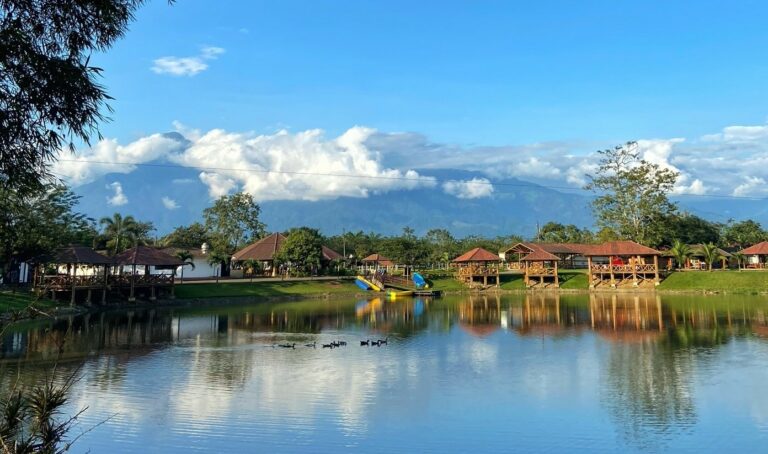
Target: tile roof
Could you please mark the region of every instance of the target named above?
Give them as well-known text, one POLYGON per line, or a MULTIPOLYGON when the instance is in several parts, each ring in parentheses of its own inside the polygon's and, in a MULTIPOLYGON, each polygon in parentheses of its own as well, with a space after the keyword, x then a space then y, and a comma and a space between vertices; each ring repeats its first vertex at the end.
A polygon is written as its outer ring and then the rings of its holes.
POLYGON ((366 257, 361 260, 363 262, 371 262, 380 264, 385 265, 390 265, 394 263, 392 260, 381 255, 376 253, 377 254, 372 254, 366 257))
POLYGON ((31 263, 76 264, 105 265, 112 265, 114 261, 110 258, 98 253, 90 247, 72 244, 68 246, 58 249, 51 254, 40 256, 30 260, 31 263))
POLYGON ((324 259, 329 261, 336 260, 340 260, 344 258, 342 255, 335 251, 325 246, 322 246, 322 255, 324 259))
POLYGON ((638 255, 642 256, 653 255, 661 255, 661 252, 656 250, 639 244, 633 241, 611 241, 593 247, 583 254, 586 256, 629 256, 638 255))
POLYGON ((761 242, 756 244, 742 250, 741 253, 745 255, 768 255, 768 242, 761 242))
POLYGON ((559 261, 560 258, 547 251, 543 248, 536 245, 532 246, 533 252, 532 252, 521 259, 523 261, 533 262, 538 261, 559 261))
POLYGON ((477 247, 473 249, 454 259, 453 262, 496 262, 500 261, 500 257, 496 254, 494 254, 482 248, 477 247))
POLYGON ((138 265, 161 266, 180 266, 185 264, 180 259, 161 250, 146 246, 137 246, 121 253, 115 256, 115 262, 120 265, 138 265))
POLYGON ((274 256, 279 250, 286 238, 285 236, 279 233, 273 233, 251 244, 236 252, 232 257, 233 261, 242 261, 252 259, 262 261, 270 261, 274 259, 274 256))

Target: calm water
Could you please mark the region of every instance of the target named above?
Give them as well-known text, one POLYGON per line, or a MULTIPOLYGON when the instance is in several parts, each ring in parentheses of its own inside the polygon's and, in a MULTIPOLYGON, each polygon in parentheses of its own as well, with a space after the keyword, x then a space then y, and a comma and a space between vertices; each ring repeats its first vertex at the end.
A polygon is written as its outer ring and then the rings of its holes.
POLYGON ((768 441, 768 298, 748 297, 508 296, 396 301, 318 301, 211 308, 113 312, 18 327, 3 338, 0 366, 0 386, 5 389, 17 378, 26 384, 45 378, 57 356, 61 375, 81 366, 81 379, 72 389, 70 411, 87 407, 82 430, 111 417, 77 443, 75 451, 110 452, 453 452, 574 452, 761 451, 768 441), (344 339, 348 346, 332 349, 303 347, 308 342, 326 343, 344 339), (360 339, 389 337, 388 346, 360 347, 360 339), (296 350, 272 347, 283 342, 297 343, 296 350))

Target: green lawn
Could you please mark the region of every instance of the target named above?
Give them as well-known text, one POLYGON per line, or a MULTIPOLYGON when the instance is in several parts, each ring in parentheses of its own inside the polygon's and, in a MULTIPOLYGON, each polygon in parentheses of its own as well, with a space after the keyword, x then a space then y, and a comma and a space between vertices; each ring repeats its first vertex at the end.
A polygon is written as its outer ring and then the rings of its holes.
MULTIPOLYGON (((33 302, 34 298, 32 294, 26 291, 21 290, 16 292, 6 291, 0 291, 0 313, 3 313, 22 310, 25 309, 33 302)), ((48 299, 41 299, 35 302, 35 306, 42 308, 55 306, 56 304, 52 301, 48 299)))
POLYGON ((185 284, 176 286, 175 292, 177 297, 182 299, 189 298, 243 297, 248 296, 264 297, 323 294, 351 294, 361 291, 351 280, 333 280, 331 281, 277 281, 245 283, 223 283, 185 284))
POLYGON ((684 291, 720 291, 744 293, 751 293, 768 291, 768 272, 764 271, 715 271, 711 272, 701 271, 674 272, 661 282, 657 289, 661 290, 684 291))

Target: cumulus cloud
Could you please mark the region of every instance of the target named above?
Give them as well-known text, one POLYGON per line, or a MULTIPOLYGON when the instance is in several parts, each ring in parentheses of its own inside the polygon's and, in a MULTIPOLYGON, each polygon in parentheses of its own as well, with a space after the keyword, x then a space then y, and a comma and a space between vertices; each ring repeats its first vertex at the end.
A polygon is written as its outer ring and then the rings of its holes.
POLYGON ((64 152, 58 161, 53 164, 52 169, 53 173, 66 181, 74 187, 89 183, 106 174, 115 173, 127 174, 133 172, 136 168, 135 164, 139 164, 154 161, 182 148, 183 143, 176 139, 162 134, 153 134, 153 135, 141 138, 125 146, 119 145, 115 139, 106 139, 99 142, 92 147, 81 150, 73 156, 64 152))
POLYGON ((169 210, 174 210, 179 208, 179 207, 178 203, 174 200, 166 196, 165 196, 161 198, 162 203, 165 208, 169 210))
POLYGON ((494 188, 490 181, 485 178, 474 178, 470 180, 450 180, 443 183, 443 189, 445 193, 449 194, 461 199, 474 199, 488 197, 492 195, 494 188))
POLYGON ((734 188, 732 195, 737 196, 749 196, 762 195, 768 192, 766 186, 766 181, 763 177, 748 176, 743 177, 743 182, 734 188))
POLYGON ((112 196, 106 196, 107 203, 112 206, 120 206, 124 205, 128 203, 128 199, 123 190, 121 183, 117 182, 113 182, 105 187, 113 192, 112 196))
POLYGON ((222 47, 205 46, 200 49, 200 53, 195 56, 184 57, 166 56, 154 60, 151 70, 158 74, 165 74, 175 76, 194 76, 204 71, 209 67, 208 62, 217 58, 226 51, 222 47))

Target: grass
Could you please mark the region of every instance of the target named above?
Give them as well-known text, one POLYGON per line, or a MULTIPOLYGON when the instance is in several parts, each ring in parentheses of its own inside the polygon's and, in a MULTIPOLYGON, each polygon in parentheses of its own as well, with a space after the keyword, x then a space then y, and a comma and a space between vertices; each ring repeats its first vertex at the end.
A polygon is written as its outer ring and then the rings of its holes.
POLYGON ((243 283, 221 283, 185 284, 176 286, 175 293, 177 297, 183 299, 202 298, 237 297, 253 296, 258 297, 292 296, 326 294, 351 294, 361 291, 351 280, 326 280, 322 281, 278 281, 243 283))
POLYGON ((37 307, 43 308, 56 306, 56 303, 48 299, 43 298, 36 301, 34 296, 29 292, 25 290, 19 290, 15 292, 4 290, 0 292, 0 313, 19 311, 24 309, 34 302, 37 307))
POLYGON ((660 290, 681 291, 716 291, 738 293, 751 293, 768 291, 768 272, 762 271, 741 271, 730 270, 726 271, 715 271, 711 272, 701 271, 673 272, 656 287, 660 290))

